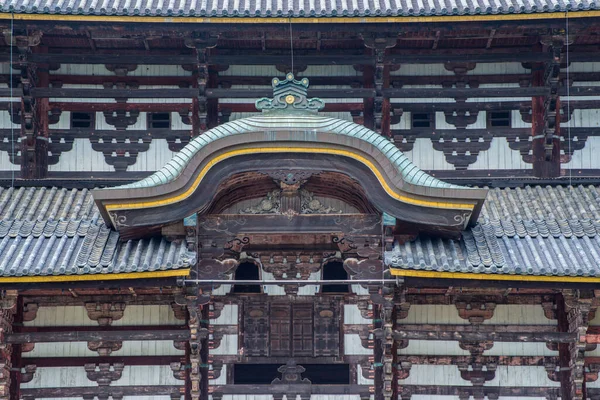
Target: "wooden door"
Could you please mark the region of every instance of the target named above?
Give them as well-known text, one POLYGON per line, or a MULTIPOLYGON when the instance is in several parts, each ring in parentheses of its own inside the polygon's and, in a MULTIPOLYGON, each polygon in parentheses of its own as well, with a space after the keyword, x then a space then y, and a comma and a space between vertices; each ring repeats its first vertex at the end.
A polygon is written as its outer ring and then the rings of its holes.
POLYGON ((270 321, 270 340, 271 356, 290 356, 290 342, 291 338, 290 319, 291 314, 290 311, 290 304, 271 304, 270 321))
POLYGON ((306 304, 293 304, 292 311, 293 335, 293 356, 313 356, 313 306, 311 302, 306 304))
POLYGON ((269 346, 269 315, 268 304, 256 302, 258 303, 249 303, 244 305, 244 317, 243 321, 244 325, 244 355, 249 356, 268 356, 269 346))

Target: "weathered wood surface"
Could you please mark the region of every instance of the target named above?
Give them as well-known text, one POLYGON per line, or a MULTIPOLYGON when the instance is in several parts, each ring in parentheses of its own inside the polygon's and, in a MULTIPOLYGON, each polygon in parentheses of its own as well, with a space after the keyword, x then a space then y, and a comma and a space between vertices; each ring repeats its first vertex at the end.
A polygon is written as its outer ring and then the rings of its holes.
POLYGON ((301 384, 274 384, 270 385, 237 385, 213 386, 213 393, 226 394, 236 395, 234 394, 254 395, 280 393, 293 393, 302 394, 325 395, 364 394, 369 393, 369 386, 365 385, 323 385, 301 384))
POLYGON ((179 329, 175 330, 155 330, 135 331, 131 330, 127 331, 118 330, 108 331, 100 331, 97 329, 94 331, 69 331, 13 333, 6 336, 6 342, 11 344, 22 343, 47 343, 88 341, 143 341, 166 340, 182 341, 188 340, 190 336, 189 331, 179 329))
POLYGON ((559 396, 560 388, 556 387, 504 387, 486 386, 482 387, 464 386, 447 386, 425 385, 402 385, 402 392, 414 395, 456 396, 467 393, 472 395, 474 391, 482 391, 486 394, 493 394, 501 396, 520 397, 543 397, 551 395, 555 398, 559 396))
POLYGON ((169 395, 173 393, 178 393, 182 391, 183 386, 166 385, 162 386, 156 385, 147 385, 143 386, 118 386, 88 387, 73 387, 51 388, 36 388, 20 389, 22 399, 56 398, 65 397, 83 397, 106 396, 103 398, 108 398, 108 396, 112 396, 120 398, 123 396, 152 396, 169 395))
POLYGON ((126 366, 142 366, 169 365, 173 362, 181 362, 184 356, 117 356, 95 357, 34 357, 21 359, 21 367, 28 365, 35 365, 39 368, 46 367, 82 367, 86 364, 92 363, 97 364, 107 363, 111 364, 116 363, 120 363, 126 366))
POLYGON ((577 335, 573 333, 553 332, 468 332, 442 331, 429 331, 431 332, 416 330, 396 330, 393 334, 395 340, 413 339, 418 340, 440 340, 463 341, 486 341, 509 342, 545 342, 572 343, 577 340, 577 335))

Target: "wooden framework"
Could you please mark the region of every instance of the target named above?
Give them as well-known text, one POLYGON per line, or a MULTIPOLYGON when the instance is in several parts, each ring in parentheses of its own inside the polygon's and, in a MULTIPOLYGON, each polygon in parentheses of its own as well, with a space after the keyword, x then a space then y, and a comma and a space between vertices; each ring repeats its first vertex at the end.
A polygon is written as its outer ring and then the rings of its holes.
MULTIPOLYGON (((226 395, 270 395, 277 400, 285 396, 342 395, 378 400, 403 399, 423 395, 480 399, 507 396, 583 399, 598 399, 600 324, 594 319, 600 294, 594 285, 538 282, 444 280, 404 277, 393 283, 352 285, 350 294, 325 294, 311 289, 311 282, 329 260, 343 261, 348 277, 367 280, 390 279, 381 254, 397 240, 410 240, 420 232, 457 235, 465 223, 450 228, 434 218, 436 212, 417 207, 404 209, 388 199, 363 168, 349 160, 334 170, 330 158, 296 156, 240 157, 225 163, 189 204, 165 206, 155 213, 144 209, 109 216, 105 205, 125 200, 162 200, 187 189, 200 166, 231 143, 195 161, 177 187, 161 191, 124 189, 96 199, 107 222, 127 217, 129 226, 115 224, 124 239, 162 235, 174 241, 185 239, 199 259, 188 278, 162 279, 3 284, 0 306, 0 400, 74 397, 118 399, 127 396, 168 396, 173 399, 219 399, 226 395), (237 293, 209 282, 230 278, 242 262, 253 262, 270 281, 296 279, 302 283, 275 285, 259 294, 237 293), (233 364, 280 364, 279 375, 266 385, 235 384, 233 364), (349 384, 313 384, 303 376, 306 364, 349 364, 349 384), (83 374, 94 385, 38 385, 41 376, 66 367, 83 374), (169 381, 126 383, 126 368, 155 368, 168 368, 169 381), (535 385, 508 384, 499 378, 519 368, 544 372, 535 385), (42 313, 69 306, 86 314, 75 325, 41 318, 42 313), (138 324, 131 323, 132 307, 167 307, 169 316, 138 324), (122 355, 128 343, 153 344, 168 342, 167 354, 122 355), (430 367, 452 368, 456 381, 424 383, 417 378, 430 367), (59 346, 82 342, 87 355, 35 353, 49 343, 59 346), (422 354, 414 346, 435 346, 440 342, 456 348, 453 354, 422 354), (506 310, 543 315, 536 323, 497 316, 506 310), (420 316, 435 315, 437 306, 449 320, 426 323, 420 316), (311 169, 315 176, 299 176, 300 186, 285 182, 286 177, 311 169), (316 201, 312 215, 302 215, 302 202, 308 197, 316 201), (543 349, 544 356, 509 347, 516 343, 543 349), (280 207, 262 207, 279 190, 280 207), (381 211, 399 219, 390 224, 381 211)), ((324 113, 348 113, 353 121, 381 134, 402 151, 410 152, 424 139, 454 169, 434 172, 436 176, 482 185, 538 179, 553 183, 570 174, 596 182, 600 167, 575 169, 567 163, 599 132, 593 127, 560 128, 579 110, 599 110, 598 72, 563 72, 569 63, 598 62, 598 18, 571 20, 567 37, 562 19, 470 22, 460 27, 444 23, 385 24, 293 24, 294 61, 289 50, 290 34, 287 24, 215 25, 74 21, 1 20, 0 59, 0 108, 12 122, 0 127, 0 148, 19 171, 14 173, 16 185, 96 185, 134 182, 155 172, 137 165, 160 139, 171 152, 179 152, 193 139, 241 114, 257 111, 246 100, 271 95, 268 67, 302 76, 319 67, 344 65, 347 69, 309 77, 313 86, 307 96, 348 101, 326 103, 324 113), (83 141, 115 171, 53 171, 83 141), (469 170, 499 137, 505 140, 526 166, 469 170), (484 112, 510 112, 512 127, 471 128, 484 112), (89 127, 61 126, 65 114, 91 112, 93 124, 89 127), (169 113, 171 127, 150 129, 142 113, 169 113), (430 114, 432 124, 445 123, 444 128, 415 126, 401 130, 402 123, 411 123, 411 114, 430 114), (515 73, 474 73, 479 66, 516 63, 515 73), (101 69, 102 74, 68 72, 82 66, 101 69), (402 75, 409 67, 443 73, 402 75), (250 66, 266 68, 251 77, 250 66)), ((461 191, 428 195, 436 201, 458 202, 461 191)), ((473 209, 481 206, 481 192, 467 200, 473 209)), ((249 132, 244 140, 257 146, 264 144, 249 132)), ((0 170, 0 179, 13 179, 13 171, 0 170)), ((333 135, 323 134, 320 143, 334 144, 333 135)), ((465 218, 475 223, 477 210, 465 218)))

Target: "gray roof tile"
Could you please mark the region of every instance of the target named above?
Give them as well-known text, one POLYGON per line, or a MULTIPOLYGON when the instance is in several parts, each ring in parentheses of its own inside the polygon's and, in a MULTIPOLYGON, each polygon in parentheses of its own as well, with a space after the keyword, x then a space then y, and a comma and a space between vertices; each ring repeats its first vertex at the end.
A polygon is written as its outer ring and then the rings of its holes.
POLYGON ((187 251, 187 242, 172 243, 163 238, 145 239, 120 242, 119 233, 106 227, 100 217, 89 190, 72 190, 52 188, 0 188, 0 277, 19 276, 99 274, 165 270, 187 268, 195 263, 195 253, 187 251))
POLYGON ((395 244, 394 249, 385 254, 386 263, 392 267, 405 269, 476 273, 563 276, 600 276, 600 186, 558 186, 554 187, 528 186, 524 188, 508 189, 490 189, 482 210, 478 225, 463 232, 461 240, 456 240, 420 237, 409 243, 395 244))

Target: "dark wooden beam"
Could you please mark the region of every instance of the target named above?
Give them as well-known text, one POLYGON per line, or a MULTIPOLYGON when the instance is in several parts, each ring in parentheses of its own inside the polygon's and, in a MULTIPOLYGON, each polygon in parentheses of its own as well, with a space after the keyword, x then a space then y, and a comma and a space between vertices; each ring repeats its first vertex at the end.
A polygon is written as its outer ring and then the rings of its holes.
POLYGON ((402 330, 417 332, 444 332, 442 331, 461 333, 511 333, 523 333, 527 334, 542 333, 553 333, 558 332, 557 326, 547 325, 491 325, 493 324, 477 325, 429 324, 402 324, 402 330))
MULTIPOLYGON (((543 86, 537 87, 512 88, 446 88, 434 89, 428 88, 418 89, 386 88, 382 89, 382 93, 385 98, 473 98, 479 97, 486 98, 500 98, 546 96, 550 93, 550 89, 543 86)), ((36 87, 31 90, 33 98, 172 98, 194 98, 198 93, 197 89, 191 88, 176 89, 172 88, 160 89, 89 89, 36 87)), ((206 96, 210 99, 235 98, 248 98, 252 99, 271 96, 272 88, 258 89, 234 89, 206 88, 206 96)), ((366 88, 350 89, 308 89, 308 97, 333 98, 370 98, 375 96, 375 90, 366 88)), ((600 96, 600 87, 594 86, 589 87, 577 86, 570 89, 570 96, 574 97, 583 96, 600 96)), ((0 89, 0 97, 9 97, 12 89, 0 89)), ((561 89, 558 94, 565 95, 567 89, 561 89)))
POLYGON ((182 392, 183 386, 167 385, 162 386, 156 385, 146 385, 142 386, 105 386, 75 387, 35 388, 21 389, 21 396, 24 400, 44 398, 78 397, 91 398, 98 397, 107 398, 111 396, 121 398, 124 396, 154 396, 169 395, 182 392))
POLYGON ((485 386, 481 387, 465 386, 447 386, 425 385, 402 385, 402 397, 413 395, 426 395, 449 396, 471 395, 474 393, 481 392, 485 395, 507 396, 516 397, 538 397, 555 398, 559 397, 560 387, 511 387, 485 386))
POLYGON ((27 365, 35 365, 39 368, 44 367, 81 367, 88 363, 98 364, 105 363, 111 364, 116 363, 121 363, 127 366, 141 366, 168 365, 172 362, 181 362, 184 356, 107 356, 105 357, 40 357, 22 358, 20 364, 21 368, 27 365))
MULTIPOLYGON (((479 356, 476 362, 483 364, 491 364, 507 366, 544 366, 548 364, 558 364, 558 357, 530 356, 479 356)), ((447 356, 441 355, 437 356, 433 355, 398 355, 397 360, 398 363, 409 362, 413 365, 469 365, 473 360, 473 356, 447 356)))
POLYGON ((552 332, 468 332, 442 331, 437 331, 430 332, 426 331, 400 329, 393 333, 395 340, 413 339, 418 340, 440 340, 463 341, 485 341, 508 342, 546 342, 569 343, 575 342, 578 339, 574 333, 552 332))
POLYGON ((150 341, 161 340, 184 341, 190 339, 189 331, 177 329, 177 330, 116 331, 83 331, 79 332, 75 331, 57 332, 38 332, 12 333, 6 336, 6 342, 11 344, 18 343, 47 343, 70 342, 109 341, 150 341))
POLYGON ((146 325, 134 326, 65 326, 45 326, 41 327, 33 326, 23 326, 15 327, 15 333, 39 333, 60 334, 66 332, 120 332, 124 331, 128 332, 141 331, 145 332, 156 331, 181 331, 186 332, 188 328, 183 324, 179 325, 158 325, 150 326, 146 325))
POLYGON ((348 395, 365 394, 369 393, 369 385, 334 385, 280 384, 272 384, 270 385, 239 385, 213 386, 213 393, 236 395, 255 395, 279 393, 289 393, 323 395, 348 395))

